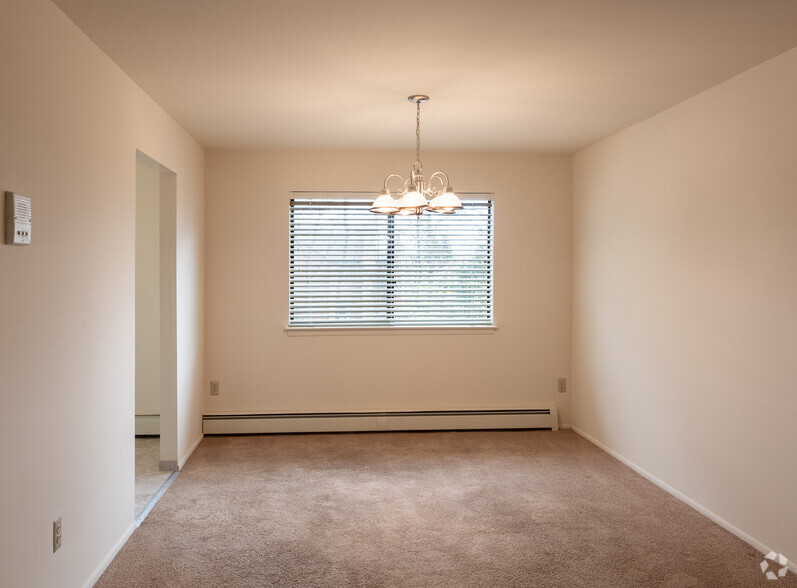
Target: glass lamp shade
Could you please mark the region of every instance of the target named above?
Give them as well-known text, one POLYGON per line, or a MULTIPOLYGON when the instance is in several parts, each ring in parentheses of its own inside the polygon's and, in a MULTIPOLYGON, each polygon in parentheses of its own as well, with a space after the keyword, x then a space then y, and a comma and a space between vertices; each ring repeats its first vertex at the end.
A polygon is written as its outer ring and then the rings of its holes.
POLYGON ((396 199, 393 198, 389 190, 383 189, 373 203, 370 211, 374 213, 391 214, 397 213, 399 210, 396 199))
POLYGON ((418 211, 422 211, 427 208, 428 203, 422 194, 417 189, 414 185, 410 185, 407 191, 398 203, 399 211, 410 210, 412 214, 418 214, 418 211))
POLYGON ((452 214, 457 210, 462 208, 461 202, 451 187, 446 187, 445 191, 432 199, 428 206, 429 211, 445 214, 452 214))

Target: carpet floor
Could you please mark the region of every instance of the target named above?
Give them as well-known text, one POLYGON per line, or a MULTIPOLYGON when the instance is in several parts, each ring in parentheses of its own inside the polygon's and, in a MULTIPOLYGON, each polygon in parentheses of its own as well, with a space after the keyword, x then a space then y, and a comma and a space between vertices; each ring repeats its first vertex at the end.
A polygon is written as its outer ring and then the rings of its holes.
POLYGON ((460 432, 205 437, 177 479, 125 545, 95 586, 99 587, 263 587, 270 586, 473 587, 774 586, 778 588, 797 586, 797 576, 790 571, 779 581, 768 581, 759 567, 763 557, 756 550, 624 466, 571 431, 482 431, 460 432))

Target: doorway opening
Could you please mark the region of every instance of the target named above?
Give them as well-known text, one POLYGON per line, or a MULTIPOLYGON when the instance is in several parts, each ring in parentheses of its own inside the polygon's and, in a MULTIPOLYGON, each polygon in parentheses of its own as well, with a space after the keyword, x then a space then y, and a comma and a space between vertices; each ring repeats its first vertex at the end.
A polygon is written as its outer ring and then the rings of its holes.
POLYGON ((136 308, 135 343, 135 461, 136 496, 135 517, 140 522, 174 477, 177 469, 176 360, 176 174, 142 152, 136 151, 135 304, 136 308))

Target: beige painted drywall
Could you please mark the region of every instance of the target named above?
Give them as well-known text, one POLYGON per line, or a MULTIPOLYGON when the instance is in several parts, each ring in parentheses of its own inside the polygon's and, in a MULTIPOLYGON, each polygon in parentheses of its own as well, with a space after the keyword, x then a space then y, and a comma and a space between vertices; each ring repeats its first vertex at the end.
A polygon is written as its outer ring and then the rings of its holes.
POLYGON ((204 150, 139 89, 48 0, 11 0, 0 3, 0 70, 3 82, 0 105, 0 190, 15 190, 33 199, 33 244, 27 248, 0 245, 0 420, 0 521, 0 586, 46 587, 80 586, 91 580, 119 543, 134 527, 133 441, 135 341, 135 165, 137 148, 176 172, 177 387, 172 414, 175 423, 174 460, 182 459, 201 436, 201 391, 203 355, 204 150), (52 521, 60 516, 63 523, 63 547, 52 554, 52 521))
POLYGON ((159 217, 160 213, 159 200, 160 171, 137 160, 136 168, 135 269, 135 314, 136 318, 135 345, 136 360, 135 369, 135 415, 160 415, 161 368, 160 327, 160 308, 159 217))
POLYGON ((207 412, 237 412, 450 409, 558 406, 563 423, 569 423, 569 394, 557 394, 557 376, 568 376, 570 359, 571 157, 566 155, 512 155, 464 153, 423 153, 426 170, 446 170, 457 191, 493 191, 495 206, 495 320, 499 330, 487 333, 445 333, 391 332, 317 334, 294 336, 286 332, 288 280, 288 206, 291 190, 378 190, 388 172, 407 173, 413 161, 412 152, 239 150, 209 150, 206 158, 207 248, 207 375, 220 381, 219 397, 204 396, 207 412), (387 356, 394 360, 389 367, 375 361, 387 356), (445 357, 442 368, 432 357, 445 357))
POLYGON ((574 159, 574 360, 573 425, 767 547, 797 559, 797 288, 797 48, 577 154, 574 159))

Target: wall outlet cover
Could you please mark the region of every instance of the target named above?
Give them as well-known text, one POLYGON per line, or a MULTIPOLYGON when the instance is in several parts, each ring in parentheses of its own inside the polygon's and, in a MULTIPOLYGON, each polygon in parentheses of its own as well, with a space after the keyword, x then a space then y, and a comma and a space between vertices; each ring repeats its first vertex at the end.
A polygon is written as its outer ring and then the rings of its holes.
POLYGON ((62 535, 62 520, 60 516, 58 519, 53 522, 53 554, 61 547, 63 538, 62 535))

